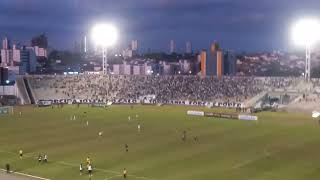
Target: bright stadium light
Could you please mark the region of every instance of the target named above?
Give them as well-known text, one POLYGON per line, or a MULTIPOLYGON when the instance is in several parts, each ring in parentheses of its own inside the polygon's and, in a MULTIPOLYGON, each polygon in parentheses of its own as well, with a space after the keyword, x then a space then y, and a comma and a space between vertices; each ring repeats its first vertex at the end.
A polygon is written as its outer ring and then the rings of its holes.
POLYGON ((110 24, 98 24, 94 26, 91 33, 92 38, 95 44, 102 47, 103 55, 103 61, 102 66, 103 74, 107 74, 107 65, 108 67, 107 60, 107 48, 115 44, 118 38, 118 32, 116 27, 110 24))
POLYGON ((317 19, 313 19, 311 18, 309 19, 302 19, 298 21, 297 22, 293 27, 292 30, 292 37, 295 44, 300 46, 304 46, 306 50, 305 75, 305 79, 308 81, 310 80, 311 66, 311 47, 320 40, 320 23, 317 19))
POLYGON ((98 24, 94 26, 92 30, 92 38, 94 42, 98 45, 103 47, 107 47, 111 46, 115 44, 118 38, 118 34, 117 29, 116 27, 110 24, 98 24))
POLYGON ((315 44, 319 39, 320 41, 320 23, 318 20, 314 19, 301 19, 303 20, 299 20, 293 27, 292 32, 293 39, 295 43, 295 44, 303 46, 311 46, 315 44))

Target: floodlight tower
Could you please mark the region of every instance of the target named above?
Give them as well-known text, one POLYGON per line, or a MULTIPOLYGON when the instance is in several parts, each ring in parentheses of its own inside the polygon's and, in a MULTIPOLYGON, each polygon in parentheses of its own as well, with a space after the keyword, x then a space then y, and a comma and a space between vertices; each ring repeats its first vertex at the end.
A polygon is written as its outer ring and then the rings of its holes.
POLYGON ((310 81, 311 77, 311 47, 310 45, 306 45, 306 51, 305 66, 305 77, 306 81, 310 81))
POLYGON ((92 38, 96 45, 101 46, 102 50, 102 70, 103 74, 108 74, 107 52, 108 47, 114 45, 118 38, 118 33, 116 27, 110 24, 98 24, 94 26, 91 33, 92 33, 92 38))
POLYGON ((305 66, 305 79, 306 81, 310 81, 311 75, 311 49, 314 44, 318 41, 320 40, 320 24, 318 20, 316 19, 300 19, 294 26, 292 30, 292 35, 294 42, 298 45, 304 46, 306 51, 305 66))

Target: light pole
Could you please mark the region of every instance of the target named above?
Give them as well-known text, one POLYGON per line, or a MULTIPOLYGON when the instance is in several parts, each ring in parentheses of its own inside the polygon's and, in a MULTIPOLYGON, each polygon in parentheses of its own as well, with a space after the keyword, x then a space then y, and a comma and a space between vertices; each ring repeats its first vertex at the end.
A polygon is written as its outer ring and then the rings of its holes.
POLYGON ((103 74, 107 74, 108 73, 108 69, 107 56, 107 48, 106 47, 102 47, 103 60, 101 61, 103 61, 102 64, 102 68, 103 74))
POLYGON ((310 45, 306 45, 306 52, 305 67, 305 80, 308 81, 310 80, 311 76, 311 47, 310 45))
POLYGON ((297 22, 293 27, 292 32, 292 36, 295 43, 295 44, 306 47, 305 48, 306 55, 305 60, 305 71, 304 75, 307 82, 309 82, 311 77, 311 50, 312 46, 320 40, 320 24, 318 20, 309 18, 307 19, 302 19, 298 21, 297 22))
POLYGON ((107 48, 115 44, 118 38, 118 33, 116 27, 110 24, 98 24, 94 26, 92 30, 92 38, 96 45, 101 46, 102 50, 102 70, 103 74, 108 74, 108 70, 107 53, 107 48))

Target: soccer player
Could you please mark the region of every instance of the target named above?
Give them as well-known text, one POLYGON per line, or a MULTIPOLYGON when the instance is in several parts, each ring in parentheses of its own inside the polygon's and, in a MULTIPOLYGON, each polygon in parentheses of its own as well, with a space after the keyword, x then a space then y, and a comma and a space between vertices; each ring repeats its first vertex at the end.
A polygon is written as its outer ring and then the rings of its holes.
POLYGON ((198 137, 196 136, 194 136, 194 141, 198 142, 198 137))
POLYGON ((88 165, 88 169, 89 179, 91 179, 92 175, 92 166, 90 165, 88 165))
POLYGON ((123 172, 123 176, 125 180, 127 176, 127 171, 125 167, 124 169, 123 172))
POLYGON ((83 166, 81 162, 80 164, 80 168, 79 166, 80 171, 80 175, 82 175, 83 170, 83 166))
POLYGON ((19 152, 20 159, 22 159, 23 155, 23 152, 21 148, 19 152))
POLYGON ((10 166, 7 162, 6 167, 6 172, 9 173, 10 173, 10 166))
POLYGON ((91 163, 91 160, 88 156, 86 160, 87 165, 88 167, 91 163))
POLYGON ((139 123, 138 125, 138 130, 139 134, 141 130, 141 127, 139 123))
POLYGON ((44 162, 47 163, 48 159, 48 157, 46 153, 44 156, 44 162))
POLYGON ((42 161, 42 155, 40 153, 38 157, 38 162, 41 163, 42 161))
POLYGON ((128 146, 129 145, 125 144, 125 149, 127 153, 128 151, 128 146))
POLYGON ((184 129, 182 137, 182 141, 185 141, 186 139, 186 131, 184 129))

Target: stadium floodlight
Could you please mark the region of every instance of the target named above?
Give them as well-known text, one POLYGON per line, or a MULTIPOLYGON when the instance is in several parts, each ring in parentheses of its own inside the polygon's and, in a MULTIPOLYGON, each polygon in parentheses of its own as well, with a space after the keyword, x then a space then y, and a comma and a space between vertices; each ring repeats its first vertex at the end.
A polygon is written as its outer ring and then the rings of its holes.
POLYGON ((107 61, 107 48, 115 44, 118 38, 118 32, 116 27, 111 24, 106 24, 102 23, 104 24, 98 24, 93 27, 91 34, 93 40, 96 45, 101 46, 103 54, 103 59, 102 66, 103 74, 107 74, 107 70, 108 66, 107 61))
POLYGON ((310 18, 308 19, 302 19, 298 21, 297 22, 293 27, 292 30, 292 37, 295 44, 300 46, 304 46, 306 50, 305 72, 305 78, 308 82, 310 80, 311 66, 311 50, 312 46, 320 40, 320 22, 316 19, 310 18))

